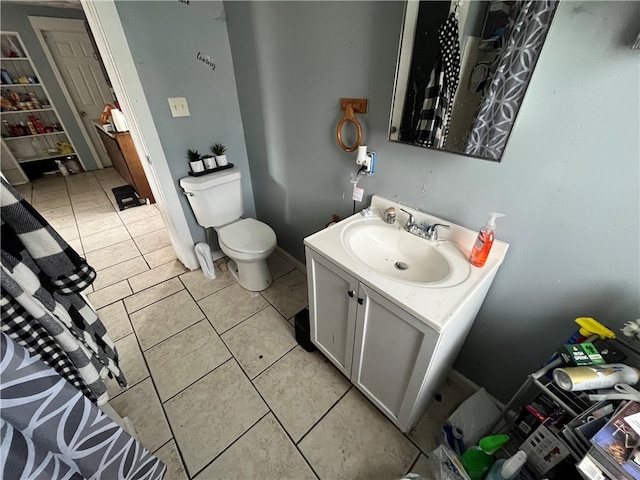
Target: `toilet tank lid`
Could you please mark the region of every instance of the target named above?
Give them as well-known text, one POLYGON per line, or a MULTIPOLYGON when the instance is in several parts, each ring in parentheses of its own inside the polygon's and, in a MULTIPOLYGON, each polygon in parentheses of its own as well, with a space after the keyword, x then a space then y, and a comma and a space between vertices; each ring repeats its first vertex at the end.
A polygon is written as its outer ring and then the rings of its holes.
POLYGON ((233 168, 196 177, 192 176, 184 177, 180 179, 180 185, 183 189, 193 191, 200 191, 219 185, 237 180, 241 178, 240 170, 236 167, 233 168))

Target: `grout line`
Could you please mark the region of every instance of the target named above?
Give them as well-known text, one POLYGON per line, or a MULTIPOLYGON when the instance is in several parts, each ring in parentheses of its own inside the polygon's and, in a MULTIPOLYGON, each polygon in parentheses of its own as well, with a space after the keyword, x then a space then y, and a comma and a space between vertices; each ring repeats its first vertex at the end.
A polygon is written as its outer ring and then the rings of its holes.
POLYGON ((405 477, 408 473, 412 473, 412 472, 416 465, 421 455, 423 454, 421 450, 419 450, 415 460, 413 462, 409 468, 409 470, 405 473, 405 477))
POLYGON ((185 473, 188 472, 184 458, 184 457, 176 439, 175 434, 172 427, 165 410, 164 405, 160 398, 157 387, 152 374, 147 360, 142 349, 139 338, 134 328, 133 334, 134 334, 140 350, 142 354, 143 361, 148 372, 149 376, 145 380, 148 378, 151 382, 157 399, 160 405, 162 414, 169 430, 171 435, 171 439, 169 441, 173 439, 176 446, 177 451, 185 473))
MULTIPOLYGON (((195 301, 198 302, 203 300, 213 295, 220 293, 221 291, 226 289, 237 283, 238 282, 234 279, 230 284, 225 285, 218 289, 206 295, 200 299, 199 300, 195 300, 195 297, 193 297, 195 301)), ((185 286, 186 289, 186 284, 183 283, 185 286)), ((190 272, 185 272, 188 273, 190 272)))
POLYGON ((304 439, 335 407, 354 387, 353 384, 350 384, 346 391, 338 398, 324 414, 316 421, 298 441, 296 444, 295 442, 296 448, 304 439))
MULTIPOLYGON (((174 336, 178 334, 183 332, 197 323, 201 322, 202 320, 206 320, 206 316, 204 316, 192 324, 191 324, 177 331, 168 337, 142 350, 143 353, 155 347, 161 343, 172 338, 174 336)), ((136 330, 133 321, 131 321, 134 330, 136 330)), ((180 292, 175 292, 178 293, 180 292)))
POLYGON ((225 360, 220 364, 211 370, 207 372, 186 386, 176 393, 169 397, 165 400, 160 400, 163 405, 169 402, 188 389, 210 374, 214 372, 227 363, 231 360, 237 360, 226 346, 225 347, 231 356, 225 360))
POLYGON ((270 413, 272 413, 269 408, 268 411, 263 415, 236 439, 226 447, 218 454, 208 463, 203 467, 192 475, 188 474, 191 479, 197 476, 201 473, 218 459, 222 455, 228 450, 236 443, 246 434, 252 429, 270 413))
POLYGON ((129 298, 142 293, 150 289, 169 282, 175 278, 180 278, 178 277, 172 277, 159 283, 151 286, 127 296, 122 299, 125 307, 125 311, 126 311, 128 315, 141 311, 141 310, 169 297, 184 290, 187 290, 183 283, 182 288, 175 292, 173 292, 135 310, 131 311, 128 310, 124 299, 129 298))
MULTIPOLYGON (((246 322, 248 320, 258 314, 272 305, 269 302, 268 304, 258 310, 231 327, 224 331, 225 332, 218 333, 218 332, 216 328, 216 333, 220 336, 227 333, 246 322)), ((212 325, 215 330, 215 327, 212 323, 212 325)))
MULTIPOLYGON (((307 463, 314 474, 318 478, 320 478, 318 474, 305 457, 300 450, 280 421, 272 410, 269 404, 266 400, 262 394, 257 388, 242 367, 240 363, 222 337, 220 337, 222 341, 227 348, 231 353, 233 358, 240 368, 242 372, 249 381, 254 390, 257 394, 262 400, 266 406, 268 410, 267 414, 271 412, 276 421, 280 424, 280 426, 306 463, 307 463)), ((240 435, 236 441, 249 431, 250 429, 240 435)), ((213 459, 211 463, 213 463, 220 455, 213 459)), ((272 365, 276 365, 277 361, 272 364, 272 365)), ((330 410, 334 407, 332 406, 329 410, 330 410)), ((347 391, 351 389, 349 388, 347 391)))
POLYGON ((256 379, 263 373, 267 370, 269 369, 277 363, 283 358, 296 348, 299 345, 296 343, 295 345, 288 350, 282 355, 271 363, 257 374, 253 377, 253 379, 249 378, 252 382, 256 379))

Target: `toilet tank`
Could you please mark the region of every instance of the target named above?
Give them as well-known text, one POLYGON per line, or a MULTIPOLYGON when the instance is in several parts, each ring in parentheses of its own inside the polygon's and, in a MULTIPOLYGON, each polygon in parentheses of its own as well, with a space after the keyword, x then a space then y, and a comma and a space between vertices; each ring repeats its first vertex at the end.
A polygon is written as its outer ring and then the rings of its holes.
POLYGON ((186 193, 198 224, 206 228, 211 227, 218 227, 232 222, 240 218, 243 213, 243 206, 240 170, 236 167, 229 169, 196 177, 185 177, 180 180, 180 185, 186 193))

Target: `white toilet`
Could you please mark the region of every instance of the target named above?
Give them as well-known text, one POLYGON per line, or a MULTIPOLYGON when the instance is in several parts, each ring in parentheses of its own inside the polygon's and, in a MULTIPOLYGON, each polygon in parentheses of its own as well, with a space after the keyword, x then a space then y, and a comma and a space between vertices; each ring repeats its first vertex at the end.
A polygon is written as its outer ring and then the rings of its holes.
POLYGON ((268 225, 251 218, 242 219, 243 205, 241 186, 241 172, 236 166, 225 170, 196 177, 185 177, 180 180, 180 185, 186 194, 198 224, 206 228, 212 227, 217 231, 220 248, 231 260, 230 269, 235 274, 241 286, 250 291, 260 291, 265 289, 273 282, 266 260, 276 247, 276 234, 268 225))

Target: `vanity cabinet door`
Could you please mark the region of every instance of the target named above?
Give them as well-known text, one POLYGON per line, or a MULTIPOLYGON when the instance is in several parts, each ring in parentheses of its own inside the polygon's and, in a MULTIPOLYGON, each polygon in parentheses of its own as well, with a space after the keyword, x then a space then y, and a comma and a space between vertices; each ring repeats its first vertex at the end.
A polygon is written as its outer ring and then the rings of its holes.
POLYGON ((438 340, 437 333, 411 315, 368 287, 361 284, 359 295, 363 303, 358 305, 351 382, 355 385, 400 428, 406 431, 409 427, 409 419, 416 402, 438 340))
POLYGON ((347 378, 351 378, 351 373, 358 292, 358 281, 331 263, 307 248, 306 250, 308 277, 311 340, 318 348, 347 378))

